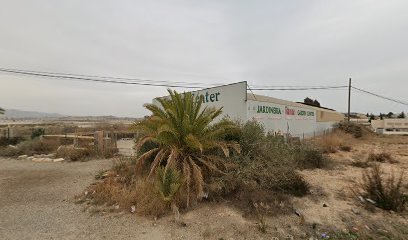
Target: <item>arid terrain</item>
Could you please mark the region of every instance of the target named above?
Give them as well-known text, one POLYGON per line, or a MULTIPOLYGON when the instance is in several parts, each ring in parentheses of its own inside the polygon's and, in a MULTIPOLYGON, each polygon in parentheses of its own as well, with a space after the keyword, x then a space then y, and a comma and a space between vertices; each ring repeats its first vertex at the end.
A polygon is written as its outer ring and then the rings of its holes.
MULTIPOLYGON (((330 233, 352 231, 385 236, 383 239, 403 238, 408 235, 408 220, 406 212, 398 213, 384 211, 377 208, 367 208, 351 193, 356 181, 361 181, 363 168, 354 166, 356 161, 365 160, 371 152, 389 152, 398 163, 380 163, 384 170, 389 173, 393 169, 398 177, 399 171, 408 169, 408 137, 372 137, 363 140, 353 140, 351 152, 339 151, 330 155, 334 161, 333 166, 329 169, 304 170, 300 172, 311 186, 311 193, 304 197, 293 199, 294 211, 273 217, 265 217, 266 234, 258 230, 259 219, 252 217, 244 217, 242 212, 234 208, 227 202, 217 203, 205 201, 181 216, 185 225, 175 224, 171 215, 155 219, 124 212, 93 211, 84 204, 75 204, 75 196, 83 193, 84 189, 95 181, 95 174, 102 169, 108 169, 112 164, 112 160, 93 160, 85 162, 37 163, 28 160, 0 159, 0 239, 309 239, 315 237, 338 239, 330 233)), ((407 176, 403 187, 407 190, 407 176)))

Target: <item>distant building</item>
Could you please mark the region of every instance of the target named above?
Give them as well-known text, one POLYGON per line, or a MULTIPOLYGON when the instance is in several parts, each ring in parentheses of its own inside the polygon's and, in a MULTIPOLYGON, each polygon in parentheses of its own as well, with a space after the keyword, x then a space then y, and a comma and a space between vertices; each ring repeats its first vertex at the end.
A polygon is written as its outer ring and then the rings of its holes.
POLYGON ((371 126, 373 130, 377 133, 391 135, 408 135, 408 119, 401 119, 395 118, 397 119, 393 119, 373 120, 371 122, 371 126))
MULTIPOLYGON (((315 135, 319 135, 332 128, 334 124, 344 120, 344 115, 331 109, 320 107, 310 106, 305 104, 288 101, 267 96, 257 95, 247 91, 247 82, 239 82, 237 83, 194 91, 191 93, 197 98, 202 96, 203 106, 215 107, 218 108, 223 107, 223 115, 216 120, 218 120, 225 116, 229 117, 233 120, 239 120, 243 122, 254 120, 262 124, 267 132, 298 137, 311 137, 315 135)), ((155 98, 152 103, 159 104, 155 98)))

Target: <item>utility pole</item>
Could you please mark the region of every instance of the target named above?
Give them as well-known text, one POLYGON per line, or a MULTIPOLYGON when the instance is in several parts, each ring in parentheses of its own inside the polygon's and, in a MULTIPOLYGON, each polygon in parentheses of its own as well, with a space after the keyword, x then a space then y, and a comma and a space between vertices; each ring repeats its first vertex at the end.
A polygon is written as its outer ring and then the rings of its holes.
POLYGON ((351 100, 351 86, 352 88, 351 83, 351 78, 349 78, 349 84, 348 99, 348 123, 350 123, 350 116, 351 100))

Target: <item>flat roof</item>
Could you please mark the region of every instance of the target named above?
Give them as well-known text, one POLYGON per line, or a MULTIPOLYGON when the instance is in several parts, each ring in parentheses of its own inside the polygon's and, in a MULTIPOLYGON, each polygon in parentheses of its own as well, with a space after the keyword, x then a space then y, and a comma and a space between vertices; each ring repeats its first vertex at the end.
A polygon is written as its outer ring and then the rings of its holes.
POLYGON ((338 112, 334 110, 327 108, 313 106, 301 103, 295 102, 290 101, 276 98, 268 96, 260 95, 249 93, 247 93, 247 99, 250 100, 264 102, 274 103, 282 105, 293 106, 291 107, 307 108, 321 111, 332 112, 338 112))

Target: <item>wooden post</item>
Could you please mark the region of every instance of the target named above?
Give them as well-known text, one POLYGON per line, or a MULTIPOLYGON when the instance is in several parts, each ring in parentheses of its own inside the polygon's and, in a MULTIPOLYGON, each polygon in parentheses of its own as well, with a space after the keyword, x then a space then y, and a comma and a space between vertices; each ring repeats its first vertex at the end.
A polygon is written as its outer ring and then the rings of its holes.
POLYGON ((94 133, 95 141, 94 139, 95 143, 94 141, 96 151, 100 154, 103 154, 104 152, 104 135, 103 131, 97 131, 94 133))
POLYGON ((350 123, 351 105, 351 86, 352 88, 351 83, 351 78, 349 78, 349 82, 348 97, 348 123, 350 123))

